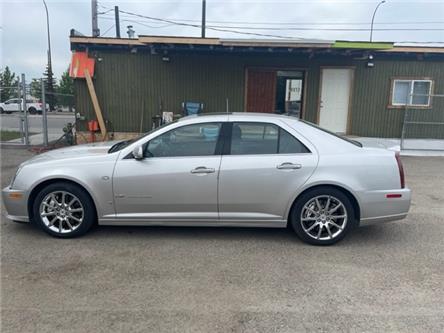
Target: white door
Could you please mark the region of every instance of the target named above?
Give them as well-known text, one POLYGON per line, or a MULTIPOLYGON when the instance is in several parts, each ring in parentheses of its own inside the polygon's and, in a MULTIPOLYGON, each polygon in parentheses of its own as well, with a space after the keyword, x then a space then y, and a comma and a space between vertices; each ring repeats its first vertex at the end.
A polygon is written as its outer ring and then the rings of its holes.
POLYGON ((351 69, 322 69, 322 76, 320 110, 320 118, 319 125, 331 131, 338 133, 345 133, 346 131, 348 112, 350 99, 351 85, 353 70, 351 69))

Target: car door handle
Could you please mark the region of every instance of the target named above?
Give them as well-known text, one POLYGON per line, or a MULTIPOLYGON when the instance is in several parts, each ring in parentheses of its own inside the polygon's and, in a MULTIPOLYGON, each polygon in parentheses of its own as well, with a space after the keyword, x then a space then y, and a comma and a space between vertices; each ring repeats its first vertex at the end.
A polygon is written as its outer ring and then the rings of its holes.
POLYGON ((288 162, 286 162, 277 166, 277 169, 285 170, 300 169, 302 168, 302 165, 300 164, 296 164, 288 162))
POLYGON ((214 173, 215 171, 215 169, 213 168, 209 168, 202 166, 198 167, 194 168, 196 169, 191 170, 191 173, 194 174, 201 174, 214 173))

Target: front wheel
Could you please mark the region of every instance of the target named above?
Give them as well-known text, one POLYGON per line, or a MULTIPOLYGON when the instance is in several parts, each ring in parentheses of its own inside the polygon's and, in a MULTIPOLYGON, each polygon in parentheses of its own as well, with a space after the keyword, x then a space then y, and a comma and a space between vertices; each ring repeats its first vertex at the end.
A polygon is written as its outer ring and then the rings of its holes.
POLYGON ((49 185, 41 190, 38 194, 33 205, 33 220, 39 227, 52 236, 63 238, 70 238, 83 235, 92 227, 96 220, 96 212, 94 204, 89 195, 80 187, 74 184, 65 182, 58 182, 49 185))
POLYGON ((298 199, 293 208, 290 219, 293 228, 300 239, 307 243, 314 245, 331 245, 343 239, 352 228, 357 224, 352 203, 348 197, 338 189, 330 187, 321 187, 309 191, 305 193, 298 199))
POLYGON ((0 107, 0 114, 3 114, 4 113, 4 109, 0 107))
POLYGON ((32 107, 28 109, 28 111, 31 115, 35 115, 37 112, 37 110, 33 107, 32 107))

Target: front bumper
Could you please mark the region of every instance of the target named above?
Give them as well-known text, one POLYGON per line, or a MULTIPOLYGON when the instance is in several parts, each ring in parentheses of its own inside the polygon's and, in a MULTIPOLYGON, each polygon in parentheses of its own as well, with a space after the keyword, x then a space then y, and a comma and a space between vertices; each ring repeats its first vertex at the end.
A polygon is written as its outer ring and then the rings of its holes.
POLYGON ((3 200, 7 213, 6 218, 7 218, 13 221, 22 222, 29 222, 29 219, 27 205, 27 193, 24 191, 11 189, 9 186, 2 190, 2 196, 3 200))
POLYGON ((411 190, 406 188, 404 189, 385 191, 370 191, 362 192, 359 194, 361 209, 361 214, 360 225, 366 225, 378 223, 394 221, 404 219, 407 215, 410 207, 411 199, 411 190), (390 195, 399 195, 399 197, 390 197, 390 195))

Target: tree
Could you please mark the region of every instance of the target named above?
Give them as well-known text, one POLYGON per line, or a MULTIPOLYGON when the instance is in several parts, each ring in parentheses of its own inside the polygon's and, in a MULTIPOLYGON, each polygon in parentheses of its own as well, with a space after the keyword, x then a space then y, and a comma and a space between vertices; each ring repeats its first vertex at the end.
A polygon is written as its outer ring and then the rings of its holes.
POLYGON ((8 66, 6 66, 2 71, 0 68, 0 101, 4 101, 18 96, 18 94, 17 89, 13 88, 18 86, 18 79, 15 74, 15 73, 10 70, 8 66))
POLYGON ((57 88, 57 93, 61 95, 58 96, 58 101, 61 105, 67 106, 71 109, 73 105, 74 99, 74 84, 73 80, 69 75, 69 69, 68 69, 64 72, 63 72, 57 88))
POLYGON ((41 99, 42 97, 42 92, 41 81, 38 79, 33 78, 30 84, 30 90, 31 96, 36 97, 34 98, 41 99))
POLYGON ((55 108, 56 100, 56 96, 54 95, 55 91, 56 84, 55 80, 53 76, 52 68, 51 67, 47 65, 46 70, 43 75, 44 75, 45 90, 46 96, 46 101, 49 105, 50 106, 50 110, 54 110, 55 108))

